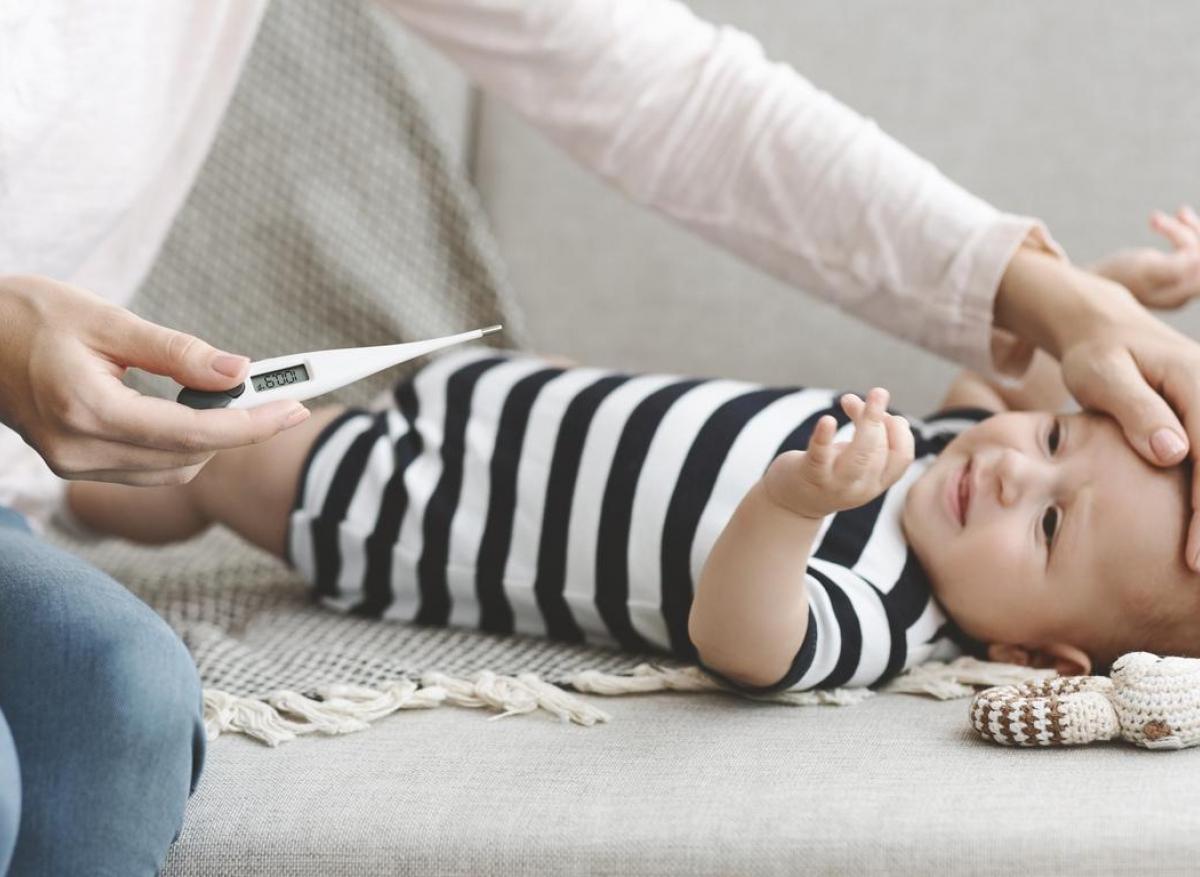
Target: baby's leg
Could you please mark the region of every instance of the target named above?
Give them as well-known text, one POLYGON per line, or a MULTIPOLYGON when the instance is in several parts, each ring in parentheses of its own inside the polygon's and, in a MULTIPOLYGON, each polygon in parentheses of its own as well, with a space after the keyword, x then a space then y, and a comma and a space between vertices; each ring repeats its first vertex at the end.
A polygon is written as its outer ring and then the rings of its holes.
POLYGON ((344 409, 335 406, 316 409, 307 421, 263 443, 219 452, 191 483, 172 487, 146 488, 100 483, 76 482, 69 485, 68 500, 72 513, 91 529, 141 542, 158 543, 177 541, 197 534, 213 523, 223 523, 245 539, 283 558, 289 517, 302 467, 310 448, 322 429, 344 409))

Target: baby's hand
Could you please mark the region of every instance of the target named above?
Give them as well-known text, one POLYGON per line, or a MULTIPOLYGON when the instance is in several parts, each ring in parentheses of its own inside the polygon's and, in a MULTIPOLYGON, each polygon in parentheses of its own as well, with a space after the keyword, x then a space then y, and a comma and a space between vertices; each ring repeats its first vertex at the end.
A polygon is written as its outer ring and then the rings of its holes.
POLYGON ((1151 228, 1167 239, 1174 249, 1168 253, 1149 247, 1124 250, 1110 255, 1095 266, 1094 271, 1123 285, 1146 307, 1158 309, 1176 309, 1200 294, 1200 219, 1191 207, 1184 205, 1173 217, 1156 210, 1150 218, 1151 228))
POLYGON ((842 408, 855 424, 855 434, 850 442, 833 442, 837 427, 834 417, 826 415, 816 423, 807 451, 789 451, 774 459, 763 478, 766 492, 776 504, 800 516, 817 519, 836 512, 861 506, 873 500, 896 482, 914 459, 914 440, 907 421, 886 411, 889 396, 887 390, 876 388, 870 391, 865 402, 856 395, 848 394, 841 399, 842 408))

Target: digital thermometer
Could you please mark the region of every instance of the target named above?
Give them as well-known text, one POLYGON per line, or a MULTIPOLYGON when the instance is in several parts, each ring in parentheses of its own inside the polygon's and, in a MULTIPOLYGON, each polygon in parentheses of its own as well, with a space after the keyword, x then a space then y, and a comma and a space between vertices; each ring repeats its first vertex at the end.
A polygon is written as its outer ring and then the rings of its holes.
POLYGON ((177 396, 177 402, 196 409, 233 408, 243 409, 256 407, 277 400, 305 400, 331 391, 390 367, 447 347, 481 338, 500 330, 500 324, 485 328, 429 340, 381 346, 335 349, 280 356, 251 363, 248 377, 243 383, 224 391, 203 391, 184 387, 177 396))

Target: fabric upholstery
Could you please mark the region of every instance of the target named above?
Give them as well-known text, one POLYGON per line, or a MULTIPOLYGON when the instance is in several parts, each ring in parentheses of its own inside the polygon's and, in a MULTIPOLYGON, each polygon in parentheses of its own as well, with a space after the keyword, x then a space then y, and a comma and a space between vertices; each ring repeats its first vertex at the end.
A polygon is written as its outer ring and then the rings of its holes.
POLYGON ((1010 750, 979 740, 967 720, 967 704, 887 694, 853 707, 801 708, 754 704, 712 695, 655 695, 597 701, 614 716, 611 724, 584 729, 534 717, 495 720, 463 710, 421 711, 389 718, 368 732, 339 739, 304 739, 272 751, 242 739, 221 739, 211 748, 209 768, 169 861, 171 877, 214 877, 218 875, 322 875, 598 873, 617 874, 1061 874, 1184 873, 1190 868, 1200 799, 1200 751, 1156 753, 1116 744, 1052 751, 1010 750))

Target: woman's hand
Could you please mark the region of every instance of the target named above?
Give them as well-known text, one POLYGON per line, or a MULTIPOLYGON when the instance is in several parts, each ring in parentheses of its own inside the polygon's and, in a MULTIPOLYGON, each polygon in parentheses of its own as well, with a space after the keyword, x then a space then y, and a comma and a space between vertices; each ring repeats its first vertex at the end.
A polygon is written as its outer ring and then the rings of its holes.
POLYGON ((248 359, 221 352, 189 335, 152 324, 79 288, 40 277, 0 277, 0 420, 18 431, 60 477, 145 485, 177 484, 190 480, 216 450, 260 442, 304 420, 309 412, 297 402, 282 401, 251 410, 196 411, 174 402, 141 395, 120 381, 129 366, 172 377, 184 385, 207 390, 226 389, 245 379, 248 359))
MULTIPOLYGON (((996 300, 996 324, 1023 337, 1060 359, 1065 386, 1082 406, 1109 414, 1119 422, 1128 441, 1143 458, 1156 465, 1176 465, 1189 456, 1200 463, 1200 345, 1151 315, 1122 286, 1046 254, 1025 247, 1010 261, 996 300)), ((1200 571, 1200 467, 1193 466, 1191 500, 1193 510, 1184 560, 1193 570, 1200 571)))
POLYGON ((1168 240, 1174 250, 1166 252, 1150 247, 1121 250, 1103 259, 1093 267, 1093 271, 1126 287, 1146 307, 1157 309, 1176 309, 1200 294, 1200 219, 1190 206, 1185 205, 1173 216, 1157 211, 1151 216, 1150 226, 1168 240))
POLYGON ((791 451, 776 457, 763 477, 766 492, 776 504, 801 517, 819 519, 829 514, 865 505, 893 485, 914 459, 914 440, 907 421, 886 411, 889 395, 885 389, 875 388, 868 393, 866 401, 851 393, 841 398, 842 408, 855 424, 855 433, 851 441, 834 443, 836 420, 827 414, 816 425, 806 451, 791 451))

